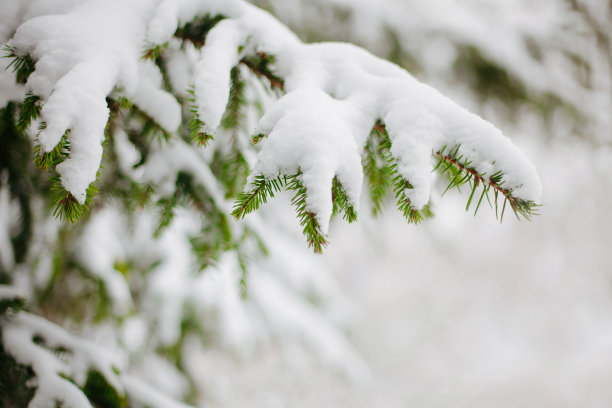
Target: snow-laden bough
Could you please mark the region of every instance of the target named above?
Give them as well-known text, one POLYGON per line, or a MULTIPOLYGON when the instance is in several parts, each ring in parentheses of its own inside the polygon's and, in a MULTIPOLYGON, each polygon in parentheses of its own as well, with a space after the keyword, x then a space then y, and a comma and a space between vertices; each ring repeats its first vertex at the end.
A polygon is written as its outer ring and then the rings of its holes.
POLYGON ((20 26, 7 47, 26 83, 31 105, 23 124, 37 123, 41 126, 37 136, 41 156, 51 154, 62 184, 68 195, 64 202, 76 206, 86 203, 88 187, 96 180, 102 154, 102 143, 110 113, 106 98, 116 92, 132 102, 170 135, 180 134, 181 114, 179 101, 166 90, 164 82, 182 83, 177 79, 161 80, 177 70, 164 71, 145 57, 156 58, 178 39, 199 49, 191 68, 192 119, 190 128, 202 145, 214 137, 220 125, 232 91, 232 70, 243 65, 282 95, 263 115, 252 139, 262 144, 244 192, 237 198, 233 214, 238 219, 256 209, 283 187, 294 191, 298 215, 310 244, 319 253, 325 244, 331 216, 341 212, 348 221, 356 219, 364 177, 370 187, 370 196, 380 202, 386 186, 394 190, 398 207, 410 222, 418 222, 427 214, 435 168, 450 176, 449 188, 470 184, 468 208, 473 201, 477 210, 484 197, 490 202, 507 204, 517 214, 529 218, 538 205, 541 186, 533 164, 492 124, 464 109, 396 65, 376 57, 361 48, 345 43, 305 44, 270 14, 241 0, 188 0, 104 1, 93 0, 81 2, 70 13, 35 17, 20 26))

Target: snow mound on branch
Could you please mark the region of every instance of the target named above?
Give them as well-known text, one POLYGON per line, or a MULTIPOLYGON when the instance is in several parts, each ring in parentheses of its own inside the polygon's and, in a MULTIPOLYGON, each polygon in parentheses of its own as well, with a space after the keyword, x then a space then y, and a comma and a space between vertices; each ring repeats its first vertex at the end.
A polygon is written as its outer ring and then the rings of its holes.
POLYGON ((473 167, 491 174, 502 170, 504 187, 519 199, 538 202, 541 186, 533 166, 499 130, 479 117, 468 112, 400 68, 352 45, 337 43, 305 44, 268 13, 240 0, 222 1, 168 0, 126 1, 113 0, 80 2, 70 13, 33 18, 20 26, 11 42, 19 53, 31 55, 37 62, 35 71, 28 80, 27 89, 42 98, 42 120, 46 126, 38 136, 42 152, 50 152, 66 133, 71 146, 70 157, 56 167, 63 185, 79 202, 85 203, 87 186, 95 180, 102 155, 102 143, 109 112, 105 99, 115 88, 120 90, 171 134, 181 123, 180 107, 175 98, 164 90, 160 71, 153 63, 140 61, 144 46, 161 45, 169 42, 177 27, 198 17, 221 15, 225 17, 211 29, 194 65, 193 86, 197 116, 204 132, 213 133, 219 126, 228 101, 231 87, 230 71, 247 56, 267 56, 270 69, 284 81, 285 96, 274 105, 258 126, 270 134, 263 144, 255 171, 273 178, 279 173, 299 172, 307 191, 307 210, 315 213, 322 228, 326 232, 332 206, 330 188, 334 177, 338 177, 354 207, 358 203, 363 177, 359 157, 373 125, 380 119, 385 123, 393 146, 391 151, 399 172, 414 188, 405 193, 414 208, 420 209, 428 202, 432 184, 432 154, 445 146, 460 147, 459 152, 470 159, 473 167))

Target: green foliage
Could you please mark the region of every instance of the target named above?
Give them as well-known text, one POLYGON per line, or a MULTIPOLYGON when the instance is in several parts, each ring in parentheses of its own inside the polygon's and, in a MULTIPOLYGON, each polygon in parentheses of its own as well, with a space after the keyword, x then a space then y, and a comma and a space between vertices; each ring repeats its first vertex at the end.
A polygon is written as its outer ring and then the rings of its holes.
POLYGON ((27 407, 35 392, 35 387, 32 386, 32 380, 34 377, 34 373, 31 367, 21 365, 9 354, 5 351, 1 340, 2 334, 0 326, 0 407, 7 408, 18 408, 27 407))
POLYGON ((94 408, 124 408, 128 407, 126 396, 121 396, 115 388, 111 386, 104 376, 99 372, 95 370, 89 370, 86 383, 82 389, 85 394, 94 408))
POLYGON ((34 147, 35 157, 34 161, 41 171, 47 171, 54 168, 68 157, 70 148, 70 144, 68 139, 69 131, 67 131, 62 137, 57 145, 49 152, 42 152, 40 146, 38 145, 34 147))
POLYGON ((383 122, 378 120, 372 130, 365 147, 363 163, 365 175, 369 190, 369 195, 373 205, 373 211, 375 215, 381 212, 383 202, 391 186, 393 190, 397 208, 407 220, 410 223, 416 224, 433 215, 428 205, 421 209, 414 208, 406 192, 414 187, 399 173, 396 161, 391 152, 391 142, 383 122))
POLYGON ((34 120, 40 116, 41 112, 40 97, 29 92, 28 92, 23 102, 20 106, 20 110, 19 117, 17 124, 17 129, 22 132, 26 130, 34 120))
POLYGON ((273 90, 280 91, 284 91, 284 80, 275 74, 273 68, 273 64, 276 62, 274 56, 262 52, 258 52, 253 55, 249 55, 242 58, 240 62, 246 66, 258 77, 267 79, 270 86, 273 90))
POLYGON ((459 52, 453 68, 460 81, 465 83, 472 89, 478 93, 484 100, 492 97, 501 100, 511 108, 528 100, 528 95, 524 84, 504 68, 484 55, 475 46, 464 46, 459 48, 459 52))
POLYGON ((434 169, 447 176, 450 181, 443 194, 450 189, 455 188, 461 191, 461 186, 469 185, 470 193, 466 206, 466 211, 468 211, 472 203, 475 202, 474 216, 485 198, 490 206, 495 207, 496 217, 502 222, 507 203, 509 204, 517 219, 523 218, 529 220, 533 215, 537 215, 538 205, 533 202, 522 200, 513 196, 512 191, 503 187, 504 173, 500 170, 486 178, 487 174, 479 174, 471 165, 472 161, 460 153, 460 145, 448 150, 447 145, 434 154, 439 160, 434 169), (498 209, 500 200, 503 200, 501 215, 498 209), (481 190, 479 194, 475 194, 480 186, 481 190), (492 191, 494 198, 489 197, 492 191))
POLYGON ((332 215, 334 216, 342 212, 344 220, 351 223, 357 220, 357 214, 342 185, 336 176, 334 178, 332 184, 332 193, 333 211, 332 215))
POLYGON ((233 148, 227 153, 217 149, 214 153, 210 165, 211 171, 224 188, 225 198, 234 198, 240 193, 246 182, 250 169, 247 161, 243 153, 238 148, 233 148))
POLYGON ((12 59, 12 60, 7 67, 7 69, 12 69, 13 72, 16 72, 17 82, 21 84, 25 84, 30 76, 34 71, 36 62, 31 56, 27 55, 18 55, 16 48, 6 45, 3 49, 4 53, 3 57, 12 59))
POLYGON ((11 314, 24 309, 26 305, 25 299, 21 298, 22 297, 14 296, 16 297, 0 298, 0 317, 8 313, 11 314))
POLYGON ((30 139, 17 128, 17 105, 9 102, 4 109, 0 109, 0 175, 8 176, 5 181, 0 178, 0 184, 7 183, 12 200, 17 202, 20 216, 16 228, 12 231, 11 238, 15 261, 19 263, 23 261, 26 255, 29 241, 32 235, 33 223, 33 217, 30 197, 33 193, 35 184, 39 184, 40 173, 32 171, 30 139))
POLYGON ((372 203, 372 211, 374 215, 379 215, 382 211, 383 202, 391 186, 393 172, 388 163, 390 155, 390 148, 391 144, 388 136, 381 121, 377 121, 370 134, 365 146, 362 162, 364 170, 364 174, 367 184, 370 199, 372 203))
POLYGON ((187 127, 191 135, 191 138, 194 143, 202 147, 206 147, 210 141, 214 140, 213 136, 205 132, 203 129, 205 129, 205 123, 200 119, 198 111, 198 107, 195 98, 195 91, 192 89, 187 90, 191 96, 189 100, 190 105, 189 110, 191 117, 188 122, 187 127))
POLYGON ((236 66, 230 71, 231 87, 226 109, 220 125, 225 129, 230 129, 236 131, 244 126, 244 116, 242 112, 247 103, 246 99, 244 95, 244 90, 246 85, 240 71, 240 67, 236 66))
POLYGON ((154 61, 160 58, 163 53, 168 48, 169 44, 167 41, 166 43, 159 45, 154 45, 153 47, 146 49, 142 56, 143 59, 149 59, 154 61))
POLYGON ((426 218, 430 217, 433 215, 428 205, 425 206, 420 210, 413 207, 411 202, 407 195, 407 190, 413 189, 413 187, 397 170, 397 166, 394 162, 391 166, 394 176, 392 182, 394 193, 396 200, 396 205, 401 214, 406 218, 409 223, 418 224, 426 218))
POLYGON ((93 198, 98 192, 98 188, 95 184, 95 182, 89 185, 86 192, 86 198, 84 204, 79 203, 75 197, 64 189, 58 176, 56 175, 51 178, 52 182, 52 189, 56 192, 55 207, 53 212, 53 216, 63 221, 67 221, 71 223, 75 223, 82 219, 83 216, 88 213, 89 207, 93 203, 93 198))
POLYGON ((296 192, 291 202, 296 208, 297 214, 300 224, 303 228, 303 234, 306 236, 309 247, 312 247, 315 253, 322 253, 323 249, 328 243, 324 234, 323 234, 315 213, 308 211, 306 202, 307 192, 301 181, 301 173, 300 173, 286 177, 286 189, 296 192))
POLYGON ((239 194, 235 201, 234 207, 232 214, 235 219, 239 219, 256 210, 262 205, 266 203, 269 198, 273 198, 276 193, 280 192, 282 188, 286 183, 286 176, 279 176, 274 179, 266 179, 263 175, 259 175, 254 178, 252 184, 253 188, 249 191, 239 194))
MULTIPOLYGON (((284 188, 295 193, 291 202, 296 208, 297 216, 306 238, 310 247, 313 247, 314 253, 322 253, 323 248, 328 244, 327 240, 321 229, 320 225, 315 214, 307 209, 306 198, 307 192, 301 181, 301 171, 293 175, 283 175, 273 179, 267 179, 262 175, 256 176, 252 184, 252 189, 242 193, 237 197, 232 214, 236 219, 242 218, 246 215, 256 210, 269 199, 284 188)), ((337 183, 335 205, 338 212, 342 209, 345 214, 345 219, 355 219, 356 215, 339 183, 337 183)))
POLYGON ((267 137, 268 136, 262 133, 258 133, 260 134, 253 135, 250 140, 251 145, 255 145, 262 141, 263 139, 267 137))
POLYGON ((195 17, 193 20, 178 28, 174 35, 176 37, 184 41, 188 41, 194 44, 198 49, 205 45, 207 35, 216 24, 226 18, 224 15, 216 15, 212 16, 209 14, 205 14, 207 15, 195 17))

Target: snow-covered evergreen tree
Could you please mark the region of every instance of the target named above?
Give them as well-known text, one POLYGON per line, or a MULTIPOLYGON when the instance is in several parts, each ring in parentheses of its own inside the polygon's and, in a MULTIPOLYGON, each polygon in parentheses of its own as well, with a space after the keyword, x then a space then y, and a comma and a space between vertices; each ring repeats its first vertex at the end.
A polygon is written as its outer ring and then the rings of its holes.
POLYGON ((320 254, 327 244, 330 220, 338 215, 350 222, 357 220, 364 185, 374 213, 380 211, 390 194, 408 222, 417 223, 432 213, 428 202, 437 176, 448 177, 445 188, 464 190, 468 207, 475 211, 488 202, 501 220, 508 210, 528 219, 537 207, 541 187, 533 165, 497 128, 419 81, 403 69, 348 43, 305 43, 268 13, 243 1, 188 0, 106 1, 95 0, 5 1, 0 1, 0 38, 5 53, 0 74, 0 209, 0 278, 1 360, 0 399, 6 406, 184 406, 173 400, 194 401, 196 391, 179 373, 186 370, 185 352, 195 344, 216 342, 238 351, 274 336, 293 338, 316 351, 322 361, 354 378, 367 376, 367 367, 339 331, 343 321, 329 322, 343 306, 341 293, 314 258, 305 258, 284 217, 284 203, 264 203, 287 190, 308 246, 320 254), (166 374, 163 380, 154 377, 160 370, 166 374), (177 368, 158 357, 164 354, 177 368))

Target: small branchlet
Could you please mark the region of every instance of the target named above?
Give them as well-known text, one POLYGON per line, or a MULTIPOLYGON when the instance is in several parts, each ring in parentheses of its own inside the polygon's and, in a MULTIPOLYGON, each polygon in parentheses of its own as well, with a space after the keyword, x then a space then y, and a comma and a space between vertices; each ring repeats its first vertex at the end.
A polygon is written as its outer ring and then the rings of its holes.
POLYGON ((443 194, 452 188, 456 188, 460 191, 461 186, 468 184, 470 188, 470 194, 466 206, 466 211, 470 209, 471 204, 475 202, 474 216, 476 214, 485 197, 488 203, 491 207, 495 206, 496 217, 502 222, 506 205, 508 203, 519 221, 521 216, 527 220, 531 220, 532 216, 537 215, 539 206, 533 202, 522 200, 513 196, 511 189, 507 189, 503 187, 504 181, 504 174, 500 169, 486 179, 486 174, 480 174, 471 166, 472 162, 459 153, 460 147, 459 145, 450 150, 446 145, 439 151, 434 154, 439 160, 434 169, 447 176, 450 181, 443 194), (500 214, 498 210, 500 197, 503 201, 503 206, 500 214), (476 192, 480 186, 482 190, 478 195, 476 192), (493 192, 493 200, 488 194, 493 192))
POLYGON ((206 147, 210 141, 214 140, 213 136, 205 132, 203 129, 205 129, 205 123, 200 119, 198 111, 198 107, 196 103, 195 96, 195 91, 192 89, 187 90, 191 96, 189 99, 190 106, 188 111, 191 113, 191 117, 187 125, 189 131, 191 135, 192 141, 199 146, 206 147))
POLYGON ((214 26, 227 17, 220 15, 211 16, 210 14, 205 14, 207 15, 195 17, 193 20, 178 28, 174 35, 176 37, 184 41, 191 42, 195 47, 200 48, 205 45, 207 35, 214 26))
POLYGON ((52 187, 56 194, 56 205, 53 212, 53 216, 63 221, 74 223, 80 220, 88 211, 88 209, 92 202, 94 197, 98 192, 98 188, 94 183, 90 184, 86 193, 86 199, 84 204, 80 204, 73 195, 64 189, 58 175, 52 177, 52 187))
POLYGON ((24 132, 31 124, 34 121, 41 115, 41 110, 40 97, 29 92, 28 92, 24 100, 20 106, 20 110, 19 115, 16 126, 19 131, 24 132))
POLYGON ((225 129, 232 129, 236 131, 242 127, 244 127, 244 117, 243 110, 247 103, 244 93, 246 84, 241 74, 239 66, 235 66, 230 73, 231 86, 228 101, 224 115, 221 122, 221 126, 225 129))
POLYGON ((334 178, 332 184, 332 197, 333 209, 332 216, 335 216, 342 212, 343 214, 343 219, 350 223, 351 223, 357 220, 357 214, 342 185, 336 176, 334 178))
POLYGON ((279 91, 284 91, 284 80, 275 74, 272 68, 275 60, 273 56, 262 52, 258 52, 253 55, 249 55, 242 58, 240 62, 249 68, 258 77, 267 79, 272 89, 279 91))
POLYGON ((220 150, 215 151, 209 167, 224 189, 226 198, 233 198, 240 193, 247 179, 250 170, 248 162, 240 149, 232 147, 229 152, 225 153, 220 150))
POLYGON ((381 121, 378 120, 372 130, 364 148, 364 154, 362 162, 369 192, 369 196, 372 203, 372 211, 374 215, 378 215, 382 212, 383 202, 391 186, 391 182, 393 174, 392 170, 387 164, 387 158, 390 153, 390 141, 388 136, 385 131, 381 121))
MULTIPOLYGON (((301 171, 293 175, 280 175, 273 179, 268 179, 259 174, 253 181, 251 190, 241 193, 236 200, 232 214, 236 220, 256 210, 284 188, 294 192, 291 204, 296 207, 297 216, 309 245, 317 253, 321 253, 328 242, 314 213, 308 210, 306 200, 307 192, 301 180, 301 171)), ((345 194, 340 183, 336 180, 334 189, 335 193, 334 206, 336 212, 344 211, 344 218, 350 221, 354 221, 357 215, 345 194)))
POLYGON ((252 136, 250 140, 251 145, 255 145, 262 141, 263 139, 267 137, 267 135, 263 133, 259 133, 257 134, 252 136))
POLYGON ((391 153, 391 142, 383 122, 378 120, 372 130, 366 149, 366 163, 365 170, 366 176, 370 185, 370 196, 374 205, 374 209, 375 213, 379 212, 382 205, 382 201, 386 195, 389 185, 393 188, 397 208, 409 223, 417 224, 433 215, 428 205, 425 206, 421 209, 414 208, 410 199, 408 198, 407 191, 413 189, 411 183, 402 176, 399 172, 396 160, 391 153))
POLYGON ((307 205, 306 201, 307 191, 300 179, 301 173, 300 173, 286 177, 286 189, 296 192, 291 202, 296 208, 297 214, 300 224, 303 228, 303 233, 307 239, 309 247, 312 247, 314 252, 320 254, 327 245, 328 241, 322 231, 315 214, 307 209, 307 205))
POLYGON ((286 177, 279 176, 275 179, 267 179, 262 175, 257 175, 252 184, 253 188, 249 191, 239 194, 235 202, 232 216, 236 219, 240 219, 252 212, 258 209, 277 193, 281 191, 282 187, 286 184, 286 177))
POLYGON ((34 72, 35 68, 36 61, 29 55, 18 55, 16 48, 8 45, 3 48, 4 53, 3 57, 13 59, 6 68, 11 70, 16 73, 16 78, 18 83, 22 84, 26 83, 30 75, 34 72))
POLYGON ((70 147, 68 136, 70 131, 68 130, 62 137, 60 141, 51 152, 42 153, 39 145, 34 146, 34 150, 36 155, 34 161, 37 166, 43 171, 47 171, 53 168, 67 158, 69 153, 70 147))
POLYGON ((394 175, 392 182, 397 208, 407 220, 409 223, 418 224, 426 218, 430 218, 433 214, 430 209, 429 205, 425 205, 421 210, 414 208, 405 191, 408 190, 413 189, 413 186, 398 173, 396 165, 393 163, 392 168, 394 175))
POLYGON ((169 42, 167 42, 163 44, 157 44, 145 50, 142 56, 142 59, 149 59, 153 61, 157 60, 164 52, 168 48, 169 44, 169 42))

